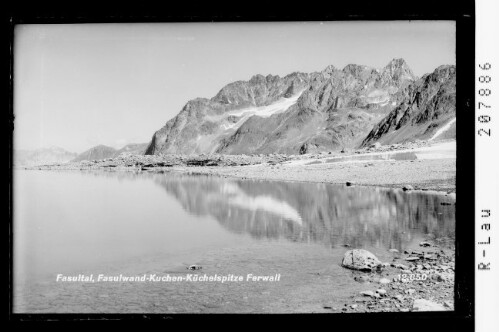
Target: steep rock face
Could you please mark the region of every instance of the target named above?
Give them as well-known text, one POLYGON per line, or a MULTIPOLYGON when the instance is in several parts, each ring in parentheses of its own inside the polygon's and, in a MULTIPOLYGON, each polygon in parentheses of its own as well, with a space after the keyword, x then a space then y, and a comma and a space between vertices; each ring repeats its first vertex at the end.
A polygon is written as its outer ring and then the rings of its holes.
POLYGON ((403 59, 394 59, 386 67, 379 69, 351 64, 340 70, 330 65, 322 71, 308 74, 294 73, 284 77, 256 75, 248 81, 237 81, 226 86, 212 99, 199 98, 188 102, 177 116, 167 122, 165 126, 155 133, 147 149, 145 154, 162 154, 174 153, 181 154, 204 153, 246 154, 253 153, 286 153, 290 154, 305 153, 311 149, 326 151, 358 146, 371 128, 398 104, 403 97, 399 93, 400 89, 407 88, 416 78, 403 59))
POLYGON ((263 116, 267 117, 288 107, 296 98, 296 91, 300 91, 307 83, 308 75, 300 73, 293 73, 285 77, 256 75, 246 82, 242 81, 235 82, 223 87, 213 99, 199 98, 190 101, 186 104, 178 115, 166 123, 166 125, 155 133, 147 149, 145 154, 170 153, 178 153, 182 154, 214 152, 222 139, 233 134, 237 128, 254 114, 259 113, 263 116), (274 107, 268 106, 275 102, 274 107))
POLYGON ((365 146, 377 141, 383 144, 399 143, 417 139, 435 139, 434 135, 449 138, 449 133, 455 133, 454 123, 456 107, 456 79, 455 66, 444 65, 437 68, 433 73, 425 75, 420 79, 401 90, 398 95, 400 102, 391 112, 376 125, 362 142, 361 146, 365 146), (448 125, 450 130, 437 134, 438 129, 448 125))
POLYGON ((58 147, 51 147, 49 148, 45 148, 34 150, 15 150, 13 156, 13 164, 17 166, 29 166, 45 164, 60 163, 64 163, 70 161, 78 155, 76 153, 72 153, 58 147))

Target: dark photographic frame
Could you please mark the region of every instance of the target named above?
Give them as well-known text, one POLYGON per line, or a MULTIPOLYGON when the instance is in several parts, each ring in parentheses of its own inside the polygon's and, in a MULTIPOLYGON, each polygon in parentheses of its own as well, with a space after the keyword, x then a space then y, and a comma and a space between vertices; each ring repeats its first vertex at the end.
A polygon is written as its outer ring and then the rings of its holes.
POLYGON ((475 181, 471 174, 475 174, 474 155, 475 147, 474 122, 475 24, 474 1, 466 1, 452 4, 450 1, 432 2, 427 1, 414 6, 398 3, 356 4, 336 5, 324 10, 284 10, 280 8, 276 10, 249 11, 236 9, 223 11, 198 9, 170 10, 168 14, 158 14, 158 10, 148 9, 142 10, 135 8, 125 9, 120 7, 97 12, 81 10, 51 10, 47 8, 35 9, 18 8, 10 10, 9 27, 10 64, 9 95, 9 185, 9 222, 8 226, 9 246, 9 320, 14 321, 45 321, 49 320, 70 321, 95 320, 118 320, 135 322, 167 319, 211 322, 219 319, 236 324, 248 319, 269 322, 285 321, 292 324, 302 320, 321 321, 325 323, 339 323, 358 328, 362 327, 378 329, 387 325, 397 330, 472 329, 474 325, 474 280, 475 266, 474 255, 475 245, 474 241, 475 181), (13 110, 13 81, 15 77, 13 70, 13 59, 14 27, 19 24, 100 23, 161 22, 234 22, 295 21, 346 21, 377 20, 450 20, 456 22, 456 66, 458 70, 456 88, 458 92, 456 110, 458 114, 457 129, 456 188, 459 188, 460 204, 456 204, 456 267, 455 290, 455 310, 446 312, 370 313, 359 314, 247 315, 134 314, 12 314, 12 256, 13 252, 12 235, 12 158, 14 121, 13 110))

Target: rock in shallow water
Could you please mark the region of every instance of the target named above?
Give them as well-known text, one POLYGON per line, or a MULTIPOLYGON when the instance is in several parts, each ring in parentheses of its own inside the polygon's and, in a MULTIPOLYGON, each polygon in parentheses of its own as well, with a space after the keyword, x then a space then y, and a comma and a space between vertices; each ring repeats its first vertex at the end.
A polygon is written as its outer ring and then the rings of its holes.
POLYGON ((370 271, 374 269, 381 264, 377 257, 370 252, 366 250, 362 249, 354 249, 346 252, 342 262, 342 266, 348 268, 356 270, 366 271, 370 271))
POLYGON ((202 266, 198 265, 189 265, 191 266, 187 267, 187 269, 192 270, 198 270, 202 269, 202 266))

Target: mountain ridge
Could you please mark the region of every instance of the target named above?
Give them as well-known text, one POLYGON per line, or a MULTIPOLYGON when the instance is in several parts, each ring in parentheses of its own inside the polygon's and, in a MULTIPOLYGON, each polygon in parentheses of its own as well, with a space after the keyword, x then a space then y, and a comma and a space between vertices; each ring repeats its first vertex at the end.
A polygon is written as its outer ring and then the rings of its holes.
POLYGON ((254 75, 247 81, 238 81, 227 84, 211 99, 199 98, 188 101, 181 111, 154 134, 146 150, 145 154, 191 154, 214 153, 230 154, 267 153, 284 153, 289 154, 306 153, 316 150, 336 150, 344 148, 355 148, 359 146, 373 127, 407 96, 399 92, 419 80, 403 59, 393 59, 384 67, 379 69, 363 65, 349 64, 340 70, 331 65, 318 72, 308 73, 294 72, 283 77, 276 75, 254 75))
POLYGON ((455 66, 451 65, 443 65, 438 67, 431 73, 425 75, 419 80, 415 82, 400 92, 404 95, 404 102, 400 104, 375 126, 361 144, 362 147, 376 141, 384 144, 399 143, 415 139, 430 139, 439 127, 448 123, 455 118, 456 92, 455 87, 456 81, 455 66))
POLYGON ((91 148, 79 154, 73 159, 71 161, 75 162, 78 161, 93 160, 97 160, 117 157, 122 154, 132 154, 130 155, 144 154, 146 148, 149 143, 130 143, 119 149, 116 149, 112 147, 104 145, 98 145, 91 148))

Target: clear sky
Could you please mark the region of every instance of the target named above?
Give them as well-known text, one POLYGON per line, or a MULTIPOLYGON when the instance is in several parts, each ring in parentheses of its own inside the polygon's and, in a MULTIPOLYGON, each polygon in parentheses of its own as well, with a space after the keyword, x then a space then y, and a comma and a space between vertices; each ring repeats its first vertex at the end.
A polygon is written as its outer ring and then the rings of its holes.
POLYGON ((125 144, 148 142, 155 131, 178 113, 188 100, 198 97, 212 98, 224 85, 237 80, 247 80, 256 74, 284 76, 295 71, 308 72, 320 71, 331 64, 340 69, 351 63, 382 68, 393 58, 404 58, 415 74, 420 76, 443 64, 455 64, 455 22, 427 21, 353 22, 256 23, 98 24, 50 25, 20 25, 16 27, 14 45, 14 77, 15 149, 33 149, 57 145, 72 152, 81 152, 100 143, 120 148, 125 144))

